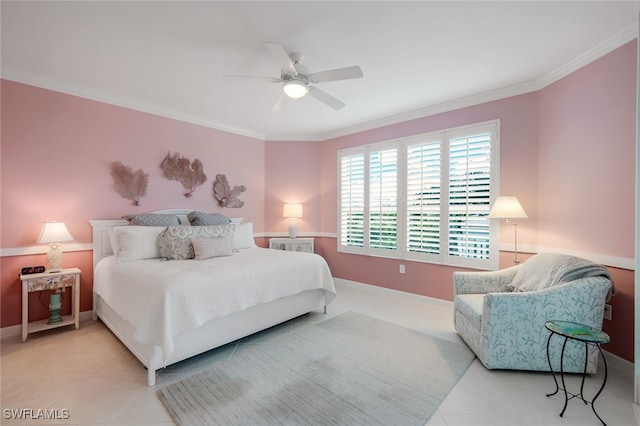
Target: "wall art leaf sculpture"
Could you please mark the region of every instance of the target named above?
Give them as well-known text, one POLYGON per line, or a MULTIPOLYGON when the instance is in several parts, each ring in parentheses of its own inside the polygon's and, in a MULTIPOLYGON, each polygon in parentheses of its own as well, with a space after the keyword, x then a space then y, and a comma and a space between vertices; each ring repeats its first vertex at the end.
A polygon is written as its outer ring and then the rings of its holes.
POLYGON ((213 185, 214 198, 216 199, 221 207, 235 208, 239 208, 243 206, 244 202, 238 199, 239 195, 247 190, 246 186, 242 185, 231 188, 225 175, 223 174, 216 174, 216 180, 213 185))
POLYGON ((113 186, 117 193, 124 198, 132 201, 134 205, 139 206, 140 204, 140 198, 146 195, 149 175, 144 173, 142 169, 133 172, 132 168, 125 166, 120 161, 116 161, 111 164, 111 174, 114 179, 113 186))
POLYGON ((172 154, 169 152, 160 165, 164 177, 170 180, 175 180, 180 182, 187 191, 184 195, 190 198, 197 187, 203 184, 208 180, 203 171, 203 164, 196 158, 193 162, 177 153, 172 154))

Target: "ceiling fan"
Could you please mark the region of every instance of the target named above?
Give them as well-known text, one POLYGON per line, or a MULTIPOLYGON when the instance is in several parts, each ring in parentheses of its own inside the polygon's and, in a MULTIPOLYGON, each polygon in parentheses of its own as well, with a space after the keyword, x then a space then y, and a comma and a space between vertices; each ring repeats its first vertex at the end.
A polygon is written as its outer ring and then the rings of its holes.
POLYGON ((223 79, 231 81, 259 81, 282 84, 282 92, 271 110, 276 112, 282 110, 291 99, 300 99, 308 94, 332 108, 338 110, 344 107, 344 103, 326 92, 314 86, 313 84, 349 79, 362 78, 363 74, 359 66, 354 66, 312 73, 302 63, 302 55, 298 53, 288 54, 282 45, 271 43, 264 43, 265 47, 281 68, 280 78, 232 75, 224 75, 223 79))

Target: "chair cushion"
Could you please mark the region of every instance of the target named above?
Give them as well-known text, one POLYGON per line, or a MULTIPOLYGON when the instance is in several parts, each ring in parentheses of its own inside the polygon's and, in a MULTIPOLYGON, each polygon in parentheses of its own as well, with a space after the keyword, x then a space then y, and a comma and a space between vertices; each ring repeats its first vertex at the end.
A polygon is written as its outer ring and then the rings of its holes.
POLYGON ((483 310, 484 294, 464 294, 458 295, 454 298, 454 310, 465 316, 473 325, 479 331, 481 327, 483 310))

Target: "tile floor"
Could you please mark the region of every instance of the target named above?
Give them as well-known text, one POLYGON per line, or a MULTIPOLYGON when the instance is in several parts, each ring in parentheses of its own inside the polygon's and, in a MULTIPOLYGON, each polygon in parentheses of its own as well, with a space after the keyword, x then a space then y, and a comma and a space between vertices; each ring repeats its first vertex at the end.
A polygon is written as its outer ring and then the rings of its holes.
MULTIPOLYGON (((405 294, 374 291, 358 286, 338 284, 338 296, 330 306, 328 315, 315 312, 170 367, 160 372, 155 389, 146 386, 146 370, 120 343, 101 322, 85 321, 79 330, 60 329, 30 335, 26 343, 21 343, 19 335, 2 339, 0 363, 1 373, 0 404, 2 408, 0 423, 4 425, 32 424, 37 425, 61 424, 86 425, 169 425, 173 424, 155 395, 155 390, 206 368, 217 360, 230 357, 244 345, 260 344, 294 330, 347 311, 354 311, 447 339, 458 340, 452 324, 451 305, 405 294), (30 419, 26 420, 9 419, 7 409, 58 409, 58 417, 69 417, 55 420, 30 419)), ((563 404, 562 396, 548 398, 544 395, 554 389, 550 374, 486 370, 476 359, 429 421, 426 426, 483 425, 499 426, 536 425, 584 426, 600 424, 590 408, 577 400, 570 401, 563 419, 558 416, 563 404)), ((632 407, 633 385, 630 370, 610 368, 607 384, 595 406, 608 425, 635 426, 632 407)), ((586 389, 597 389, 602 379, 602 368, 600 373, 587 381, 586 389)))

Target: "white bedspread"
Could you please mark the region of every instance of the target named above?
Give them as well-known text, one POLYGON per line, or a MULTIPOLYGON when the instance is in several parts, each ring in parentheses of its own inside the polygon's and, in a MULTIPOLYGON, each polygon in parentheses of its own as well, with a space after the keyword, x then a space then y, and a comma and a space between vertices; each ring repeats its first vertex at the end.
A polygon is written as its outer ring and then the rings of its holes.
POLYGON ((178 260, 164 261, 157 259, 120 262, 113 256, 102 259, 97 265, 94 274, 94 291, 117 313, 135 328, 134 338, 143 343, 162 346, 165 358, 173 352, 173 338, 181 332, 199 327, 207 321, 247 309, 254 306, 308 290, 325 289, 327 306, 335 296, 335 288, 328 266, 323 258, 314 254, 256 248, 239 251, 228 257, 219 257, 206 260, 178 260))

